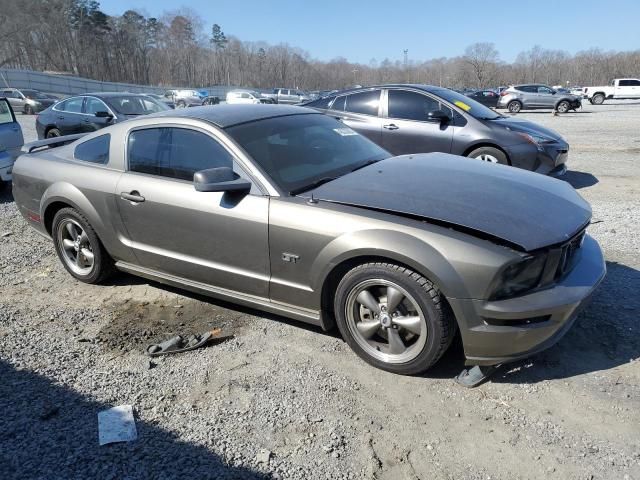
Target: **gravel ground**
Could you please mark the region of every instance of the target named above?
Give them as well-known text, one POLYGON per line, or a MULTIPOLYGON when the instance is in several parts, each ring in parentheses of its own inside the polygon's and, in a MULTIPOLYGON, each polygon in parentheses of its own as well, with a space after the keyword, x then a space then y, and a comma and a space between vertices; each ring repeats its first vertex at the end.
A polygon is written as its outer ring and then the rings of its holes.
MULTIPOLYGON (((571 145, 568 179, 593 206, 595 220, 589 231, 600 241, 608 261, 608 273, 591 306, 558 345, 528 360, 505 367, 488 383, 474 390, 462 389, 450 379, 463 367, 462 349, 456 344, 425 377, 402 377, 376 370, 359 360, 335 334, 326 334, 305 325, 182 292, 120 273, 108 286, 89 286, 73 281, 58 262, 50 242, 36 235, 19 216, 9 191, 0 198, 0 479, 158 479, 188 476, 192 478, 463 479, 640 479, 640 270, 640 134, 640 102, 611 103, 556 117, 545 111, 519 114, 562 132, 571 145), (189 353, 151 361, 142 354, 143 345, 176 333, 197 333, 219 325, 234 333, 232 340, 189 353), (122 403, 134 406, 139 438, 135 442, 98 447, 97 412, 122 403)), ((20 117, 27 141, 34 140, 33 117, 20 117)))

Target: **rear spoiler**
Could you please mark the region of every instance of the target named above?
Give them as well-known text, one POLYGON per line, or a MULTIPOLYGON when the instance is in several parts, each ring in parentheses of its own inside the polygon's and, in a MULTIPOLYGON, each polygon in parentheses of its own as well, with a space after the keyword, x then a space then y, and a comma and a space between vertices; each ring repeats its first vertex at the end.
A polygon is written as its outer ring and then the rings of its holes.
POLYGON ((31 153, 37 150, 44 149, 54 148, 66 145, 88 134, 86 133, 82 133, 78 134, 74 134, 65 136, 54 137, 46 139, 28 143, 23 145, 21 149, 21 154, 31 153))

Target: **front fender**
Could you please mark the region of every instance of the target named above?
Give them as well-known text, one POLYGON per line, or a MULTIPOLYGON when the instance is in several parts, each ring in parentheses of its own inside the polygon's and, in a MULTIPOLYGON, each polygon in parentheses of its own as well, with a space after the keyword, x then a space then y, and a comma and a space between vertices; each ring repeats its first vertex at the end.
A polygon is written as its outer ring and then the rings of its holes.
POLYGON ((319 293, 332 270, 344 262, 361 257, 380 257, 406 265, 430 280, 447 296, 463 298, 468 298, 469 294, 462 279, 447 259, 436 249, 427 243, 415 237, 402 232, 386 230, 363 230, 344 234, 327 244, 320 252, 313 263, 310 272, 313 291, 319 293))

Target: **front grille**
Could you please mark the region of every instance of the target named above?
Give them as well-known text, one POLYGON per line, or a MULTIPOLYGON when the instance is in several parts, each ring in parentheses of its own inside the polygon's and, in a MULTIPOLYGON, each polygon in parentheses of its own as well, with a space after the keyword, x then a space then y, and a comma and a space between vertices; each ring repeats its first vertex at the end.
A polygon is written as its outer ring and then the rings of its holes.
POLYGON ((585 230, 583 230, 569 241, 561 246, 561 252, 559 261, 555 276, 556 279, 563 277, 573 266, 573 262, 578 249, 581 247, 584 240, 585 230))

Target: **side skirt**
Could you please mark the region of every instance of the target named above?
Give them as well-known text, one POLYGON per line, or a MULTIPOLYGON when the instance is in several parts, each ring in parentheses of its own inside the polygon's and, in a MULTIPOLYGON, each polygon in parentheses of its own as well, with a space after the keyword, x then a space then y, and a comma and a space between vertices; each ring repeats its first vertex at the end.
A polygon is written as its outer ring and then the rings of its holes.
POLYGON ((318 326, 323 326, 319 311, 312 310, 272 301, 267 298, 244 294, 239 292, 213 286, 164 273, 129 263, 118 261, 115 265, 119 270, 165 284, 184 289, 197 293, 276 314, 318 326))

